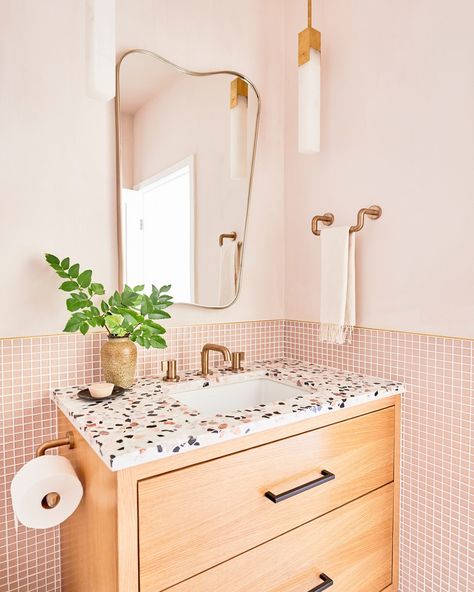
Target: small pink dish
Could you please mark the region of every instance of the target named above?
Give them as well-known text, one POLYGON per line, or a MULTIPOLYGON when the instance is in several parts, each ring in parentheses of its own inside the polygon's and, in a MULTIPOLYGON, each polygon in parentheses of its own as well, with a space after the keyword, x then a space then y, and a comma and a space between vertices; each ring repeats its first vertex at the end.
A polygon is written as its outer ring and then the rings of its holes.
POLYGON ((114 388, 114 384, 104 382, 106 383, 94 383, 89 386, 89 390, 90 394, 93 398, 101 399, 102 398, 108 397, 111 395, 114 388))

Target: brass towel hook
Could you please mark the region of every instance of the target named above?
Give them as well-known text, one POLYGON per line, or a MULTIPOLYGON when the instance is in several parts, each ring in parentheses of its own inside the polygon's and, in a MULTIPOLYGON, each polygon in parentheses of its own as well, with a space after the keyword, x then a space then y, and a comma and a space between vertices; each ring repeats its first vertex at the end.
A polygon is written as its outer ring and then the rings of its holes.
POLYGON ((229 233, 224 233, 219 236, 219 245, 222 247, 225 238, 232 239, 230 240, 235 241, 237 237, 237 232, 233 231, 229 233))
POLYGON ((320 237, 320 230, 318 227, 318 222, 322 222, 324 225, 329 226, 334 222, 334 215, 331 213, 326 213, 323 215, 318 215, 313 217, 311 225, 313 234, 320 237))
POLYGON ((363 208, 359 210, 357 220, 357 224, 350 227, 350 232, 353 233, 360 231, 364 227, 365 215, 371 219, 377 219, 381 217, 382 213, 382 209, 379 205, 374 205, 369 208, 363 208))

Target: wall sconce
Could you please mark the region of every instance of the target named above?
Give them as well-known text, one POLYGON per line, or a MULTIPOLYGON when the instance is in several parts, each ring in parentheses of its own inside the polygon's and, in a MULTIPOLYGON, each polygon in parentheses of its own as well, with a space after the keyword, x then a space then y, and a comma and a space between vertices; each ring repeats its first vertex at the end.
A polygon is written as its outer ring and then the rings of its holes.
POLYGON ((86 62, 86 77, 87 93, 89 97, 103 101, 111 100, 115 95, 116 27, 115 12, 115 0, 86 0, 85 4, 86 62))
POLYGON ((299 152, 305 154, 316 153, 320 151, 320 71, 321 49, 321 33, 312 27, 312 0, 308 0, 308 27, 299 34, 298 41, 298 144, 299 152))
POLYGON ((230 173, 231 179, 241 179, 246 177, 247 171, 247 126, 248 104, 248 85, 246 81, 239 77, 234 79, 231 83, 230 112, 230 173))

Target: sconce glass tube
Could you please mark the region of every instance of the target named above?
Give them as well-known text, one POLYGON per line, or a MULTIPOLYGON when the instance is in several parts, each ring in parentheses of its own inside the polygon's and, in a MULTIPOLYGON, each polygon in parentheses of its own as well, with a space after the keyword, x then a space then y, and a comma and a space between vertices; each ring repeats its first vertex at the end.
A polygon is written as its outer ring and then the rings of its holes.
POLYGON ((320 32, 311 27, 311 0, 308 1, 308 27, 299 34, 298 69, 298 148, 300 153, 308 154, 320 152, 320 92, 321 88, 320 79, 321 57, 321 36, 320 32))
POLYGON ((87 94, 92 98, 104 101, 112 99, 115 95, 115 72, 116 50, 116 33, 115 0, 86 0, 85 6, 86 14, 86 74, 87 94))
POLYGON ((242 78, 235 78, 231 84, 230 115, 230 173, 231 179, 241 179, 246 177, 247 173, 247 130, 248 108, 248 84, 242 78))

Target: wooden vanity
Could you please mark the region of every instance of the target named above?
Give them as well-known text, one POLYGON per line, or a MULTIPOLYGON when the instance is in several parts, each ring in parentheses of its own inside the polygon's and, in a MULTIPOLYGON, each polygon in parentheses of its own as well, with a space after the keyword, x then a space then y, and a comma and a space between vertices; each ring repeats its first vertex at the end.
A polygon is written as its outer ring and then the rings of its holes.
POLYGON ((60 431, 74 430, 76 448, 62 451, 71 461, 85 488, 80 508, 61 527, 63 592, 73 592, 217 592, 321 592, 327 589, 336 592, 397 592, 398 539, 398 501, 399 395, 395 395, 195 450, 112 472, 60 412, 60 431))

